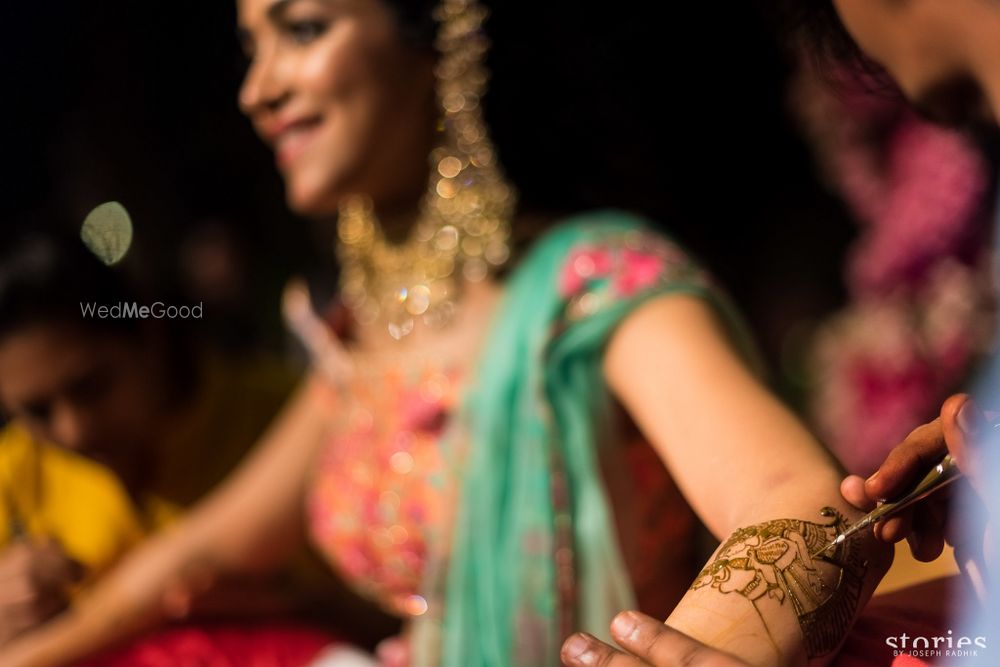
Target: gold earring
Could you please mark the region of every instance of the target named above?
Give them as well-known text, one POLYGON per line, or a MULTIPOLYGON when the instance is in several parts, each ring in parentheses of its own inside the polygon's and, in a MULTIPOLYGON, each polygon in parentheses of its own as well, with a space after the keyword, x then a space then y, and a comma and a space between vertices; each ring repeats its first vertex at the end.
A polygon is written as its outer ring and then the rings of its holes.
POLYGON ((360 323, 384 322, 390 335, 397 340, 409 335, 418 319, 433 327, 442 327, 452 320, 465 282, 482 281, 509 259, 510 226, 518 195, 503 175, 482 114, 481 103, 488 77, 484 62, 489 43, 481 28, 488 12, 475 0, 443 0, 434 13, 439 25, 436 45, 440 57, 436 69, 436 93, 442 112, 440 145, 431 152, 429 187, 421 202, 418 220, 404 244, 392 244, 385 237, 368 196, 347 197, 340 207, 338 226, 338 256, 341 266, 341 297, 360 323))

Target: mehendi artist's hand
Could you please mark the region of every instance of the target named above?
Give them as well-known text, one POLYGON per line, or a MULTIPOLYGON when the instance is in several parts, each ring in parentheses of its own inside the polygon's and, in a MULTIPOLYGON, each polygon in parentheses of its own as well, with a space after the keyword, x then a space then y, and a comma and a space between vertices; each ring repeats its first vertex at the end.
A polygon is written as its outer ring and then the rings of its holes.
MULTIPOLYGON (((985 484, 984 467, 979 459, 979 444, 989 436, 990 426, 985 416, 967 394, 957 394, 946 400, 937 419, 912 431, 903 442, 892 450, 877 471, 866 480, 853 474, 842 482, 841 491, 846 501, 865 511, 871 510, 879 499, 890 499, 903 493, 947 453, 951 453, 965 478, 957 484, 969 483, 982 499, 985 484)), ((915 558, 924 561, 934 560, 941 554, 946 541, 955 546, 982 550, 989 531, 988 526, 974 530, 978 544, 957 544, 970 534, 968 527, 952 519, 957 516, 968 522, 976 513, 967 508, 957 512, 951 505, 956 495, 954 489, 943 489, 905 511, 875 526, 874 533, 879 540, 892 543, 907 539, 915 558)))
POLYGON ((562 663, 568 667, 588 666, 609 667, 701 667, 747 667, 747 663, 731 655, 709 647, 668 626, 661 622, 638 612, 630 611, 619 614, 611 625, 612 636, 625 652, 616 649, 587 634, 579 633, 572 636, 564 643, 561 653, 562 663))

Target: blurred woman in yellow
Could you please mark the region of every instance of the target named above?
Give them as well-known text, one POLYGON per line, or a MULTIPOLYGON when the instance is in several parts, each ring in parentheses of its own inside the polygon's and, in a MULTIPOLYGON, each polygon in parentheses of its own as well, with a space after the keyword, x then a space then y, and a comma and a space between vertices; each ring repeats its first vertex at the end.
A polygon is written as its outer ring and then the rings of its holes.
POLYGON ((86 304, 113 305, 137 300, 115 271, 102 265, 78 240, 39 235, 15 244, 0 259, 0 407, 11 420, 0 433, 0 578, 0 643, 43 621, 66 605, 73 592, 97 577, 147 535, 168 525, 232 469, 280 406, 295 380, 293 372, 274 363, 231 364, 200 353, 167 320, 85 317, 81 310, 86 304))

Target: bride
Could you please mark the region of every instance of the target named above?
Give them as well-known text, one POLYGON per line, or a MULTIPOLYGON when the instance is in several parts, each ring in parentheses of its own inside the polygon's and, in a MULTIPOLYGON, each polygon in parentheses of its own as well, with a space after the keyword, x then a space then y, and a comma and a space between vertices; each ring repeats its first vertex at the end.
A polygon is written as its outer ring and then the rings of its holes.
POLYGON ((791 664, 831 654, 890 562, 889 548, 866 538, 824 554, 818 551, 842 524, 859 516, 839 495, 840 467, 760 382, 737 318, 710 277, 683 249, 632 214, 613 210, 581 213, 566 220, 544 221, 518 209, 516 188, 506 179, 481 112, 486 88, 484 10, 475 0, 443 0, 440 5, 396 0, 237 0, 241 33, 250 62, 239 105, 274 152, 292 210, 314 218, 338 217, 341 294, 324 319, 314 314, 302 289, 288 295, 289 318, 315 356, 315 369, 242 469, 178 527, 140 547, 78 607, 0 650, 2 665, 66 665, 160 622, 165 594, 214 576, 274 568, 308 538, 353 586, 408 623, 394 650, 414 665, 557 665, 561 641, 580 628, 603 637, 615 612, 637 606, 687 633, 760 664, 791 664), (699 576, 689 567, 696 516, 725 544, 699 576))

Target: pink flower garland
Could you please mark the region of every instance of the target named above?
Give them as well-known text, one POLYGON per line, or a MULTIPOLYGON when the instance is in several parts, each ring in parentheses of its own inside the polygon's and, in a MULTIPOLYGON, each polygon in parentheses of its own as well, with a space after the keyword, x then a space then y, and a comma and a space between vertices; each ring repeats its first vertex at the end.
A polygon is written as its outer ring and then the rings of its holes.
POLYGON ((963 135, 921 121, 899 98, 872 92, 864 80, 843 77, 842 89, 833 91, 815 79, 806 82, 799 106, 832 182, 862 226, 862 232, 850 254, 846 272, 852 302, 820 329, 814 352, 816 388, 811 411, 822 436, 851 471, 870 472, 914 426, 933 418, 942 399, 959 385, 990 340, 989 321, 993 301, 986 269, 988 254, 984 241, 990 201, 990 169, 985 159, 963 135))

